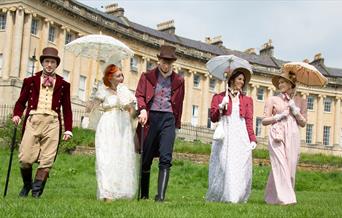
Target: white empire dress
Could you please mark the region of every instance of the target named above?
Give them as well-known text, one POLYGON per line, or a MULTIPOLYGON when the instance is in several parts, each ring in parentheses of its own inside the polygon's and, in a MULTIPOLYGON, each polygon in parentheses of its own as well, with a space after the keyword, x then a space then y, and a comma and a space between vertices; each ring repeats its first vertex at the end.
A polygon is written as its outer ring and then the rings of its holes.
POLYGON ((134 145, 134 135, 130 115, 127 111, 120 109, 123 105, 132 103, 135 99, 133 93, 128 90, 124 85, 120 85, 117 89, 117 96, 110 88, 103 88, 98 91, 96 95, 96 98, 101 101, 104 112, 100 119, 96 129, 95 143, 96 151, 96 168, 97 190, 97 199, 131 199, 135 197, 137 191, 138 171, 138 163, 134 145))
POLYGON ((209 201, 238 203, 247 202, 251 191, 252 177, 252 152, 250 146, 250 142, 244 118, 241 118, 239 112, 239 103, 233 103, 232 108, 232 114, 229 116, 222 116, 224 124, 225 136, 223 140, 219 141, 213 140, 209 166, 208 192, 205 198, 209 201))

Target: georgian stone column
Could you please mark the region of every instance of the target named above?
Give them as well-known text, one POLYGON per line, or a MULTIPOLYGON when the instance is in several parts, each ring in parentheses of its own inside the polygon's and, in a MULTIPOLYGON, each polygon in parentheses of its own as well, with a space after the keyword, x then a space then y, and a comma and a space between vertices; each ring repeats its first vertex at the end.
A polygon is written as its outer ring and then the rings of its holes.
POLYGON ((20 78, 23 79, 25 78, 28 70, 28 66, 30 55, 30 43, 31 31, 32 19, 32 15, 30 11, 25 10, 26 16, 25 15, 25 20, 23 34, 22 55, 20 71, 20 78))
POLYGON ((14 25, 13 20, 14 13, 12 12, 16 10, 16 8, 11 8, 8 10, 5 8, 2 9, 3 12, 7 12, 6 17, 6 22, 5 37, 6 43, 4 43, 3 62, 4 62, 2 74, 2 78, 5 80, 9 78, 11 68, 10 64, 11 64, 12 42, 13 26, 14 25))
MULTIPOLYGON (((302 128, 300 128, 300 133, 301 143, 305 143, 306 141, 306 127, 302 128)), ((301 96, 304 100, 308 98, 306 97, 310 94, 302 92, 301 95, 301 96)), ((308 115, 307 118, 305 119, 308 119, 308 115)))
POLYGON ((316 144, 322 145, 323 141, 323 120, 322 116, 323 112, 323 99, 326 97, 323 95, 318 95, 317 110, 316 117, 317 121, 316 132, 316 144))
POLYGON ((333 146, 338 146, 340 145, 341 123, 341 97, 339 96, 337 96, 335 102, 335 120, 334 133, 334 137, 333 146))
POLYGON ((22 43, 23 33, 24 15, 24 11, 22 7, 18 7, 16 11, 15 22, 15 26, 13 38, 13 46, 12 51, 11 66, 10 77, 19 78, 19 74, 20 62, 22 43))
POLYGON ((46 47, 47 47, 48 43, 48 38, 50 22, 46 17, 42 23, 41 32, 40 39, 41 37, 40 44, 40 51, 39 51, 41 55, 42 50, 46 47))
POLYGON ((269 98, 273 96, 274 94, 275 89, 272 85, 272 87, 268 87, 267 90, 268 90, 268 94, 267 98, 269 98))
POLYGON ((62 26, 60 30, 61 31, 58 31, 57 43, 58 53, 61 60, 60 66, 58 67, 60 72, 63 73, 64 65, 64 47, 65 43, 66 33, 70 31, 70 29, 65 26, 62 26))
POLYGON ((95 60, 90 60, 90 67, 91 71, 89 75, 88 85, 89 89, 87 91, 87 95, 88 99, 91 97, 95 97, 95 92, 97 91, 96 89, 98 88, 97 85, 99 81, 97 80, 98 74, 99 74, 103 73, 98 71, 100 71, 100 65, 99 61, 95 60))
POLYGON ((250 96, 253 100, 253 105, 255 105, 255 103, 257 96, 257 90, 259 87, 259 85, 252 83, 251 86, 251 92, 250 96))
POLYGON ((194 71, 189 70, 187 73, 189 74, 188 80, 187 81, 185 85, 185 95, 184 100, 188 102, 187 105, 188 105, 187 108, 183 108, 183 112, 185 115, 187 124, 192 122, 192 94, 190 94, 193 90, 193 83, 194 71))
POLYGON ((149 58, 145 56, 143 56, 142 59, 141 73, 148 71, 147 70, 147 63, 149 60, 149 58))
POLYGON ((208 113, 208 108, 210 108, 210 105, 211 99, 209 99, 209 82, 210 80, 209 75, 207 72, 204 76, 200 76, 203 78, 203 82, 202 95, 200 107, 201 108, 200 120, 199 125, 201 126, 205 126, 207 125, 208 113))
POLYGON ((81 64, 81 57, 79 56, 77 57, 75 57, 73 63, 73 69, 70 76, 71 76, 70 80, 71 86, 71 97, 74 98, 78 98, 79 80, 81 67, 80 62, 81 64))

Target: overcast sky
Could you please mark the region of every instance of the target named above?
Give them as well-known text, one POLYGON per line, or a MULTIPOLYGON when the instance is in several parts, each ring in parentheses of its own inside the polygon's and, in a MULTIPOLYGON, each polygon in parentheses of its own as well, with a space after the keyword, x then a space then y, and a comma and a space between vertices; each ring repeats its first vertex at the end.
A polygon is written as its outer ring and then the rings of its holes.
POLYGON ((100 7, 113 3, 117 3, 125 9, 125 16, 132 21, 153 28, 161 22, 174 19, 177 35, 191 39, 204 41, 205 37, 222 36, 224 46, 230 49, 243 51, 248 48, 256 48, 258 52, 262 45, 272 38, 275 57, 283 60, 294 61, 301 61, 307 58, 312 61, 316 53, 321 52, 325 60, 325 64, 330 67, 342 68, 342 0, 328 1, 303 1, 289 0, 285 1, 257 0, 253 1, 207 0, 78 0, 82 3, 100 10, 105 10, 100 7))

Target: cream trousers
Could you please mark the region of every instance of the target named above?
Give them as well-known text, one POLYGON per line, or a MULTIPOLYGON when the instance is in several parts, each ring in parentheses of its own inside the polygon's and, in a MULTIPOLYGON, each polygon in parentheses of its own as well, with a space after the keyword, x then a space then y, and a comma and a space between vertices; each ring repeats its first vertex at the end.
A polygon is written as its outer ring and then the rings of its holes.
POLYGON ((31 167, 33 163, 38 162, 38 168, 51 168, 53 164, 57 151, 59 139, 59 122, 58 117, 50 115, 44 114, 35 114, 29 116, 27 120, 26 125, 25 131, 19 149, 19 161, 22 168, 27 168, 31 167))

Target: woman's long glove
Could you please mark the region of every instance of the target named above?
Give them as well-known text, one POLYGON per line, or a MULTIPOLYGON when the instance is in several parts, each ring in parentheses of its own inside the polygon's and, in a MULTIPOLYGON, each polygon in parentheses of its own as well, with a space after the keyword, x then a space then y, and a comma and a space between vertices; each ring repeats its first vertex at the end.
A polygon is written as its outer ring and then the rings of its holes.
POLYGON ((225 96, 222 101, 219 105, 219 107, 221 110, 224 109, 225 106, 228 105, 229 101, 229 97, 227 96, 225 96))
POLYGON ((276 121, 278 122, 287 117, 289 114, 288 110, 286 110, 281 113, 275 114, 273 117, 275 120, 276 121))
POLYGON ((295 100, 291 99, 288 104, 289 104, 289 106, 293 115, 295 116, 299 114, 300 112, 300 108, 296 106, 294 101, 295 100))
POLYGON ((254 150, 255 149, 257 145, 256 142, 252 141, 250 144, 251 149, 254 150))

